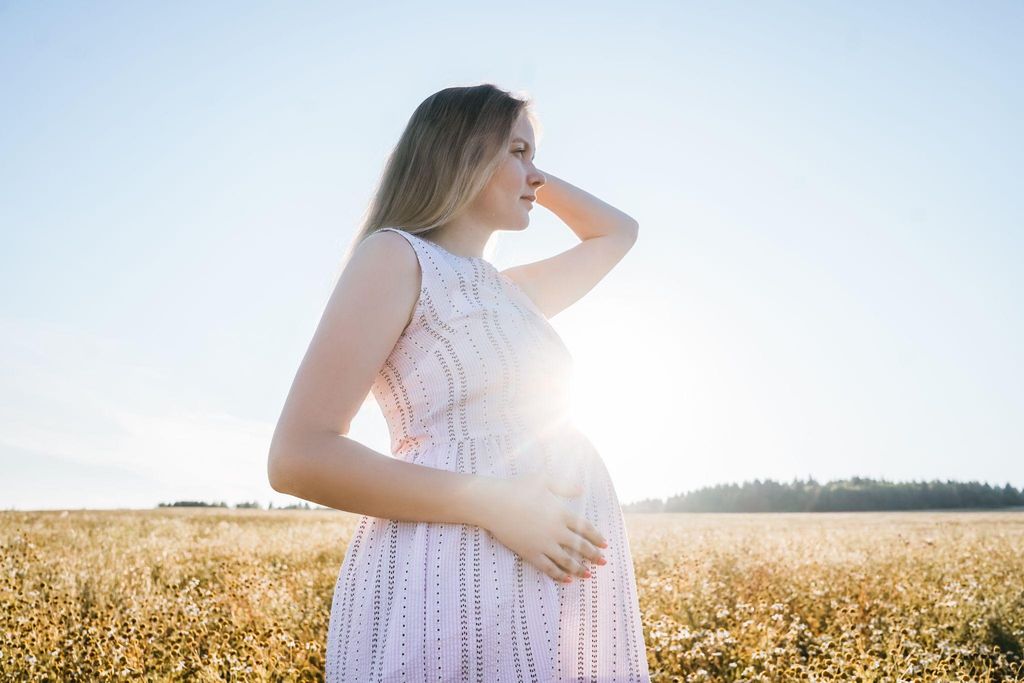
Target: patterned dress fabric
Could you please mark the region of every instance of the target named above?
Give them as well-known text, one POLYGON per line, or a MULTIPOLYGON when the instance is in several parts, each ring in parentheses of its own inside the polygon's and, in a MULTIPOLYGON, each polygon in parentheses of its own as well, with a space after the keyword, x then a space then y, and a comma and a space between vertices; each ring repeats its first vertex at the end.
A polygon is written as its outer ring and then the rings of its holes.
POLYGON ((347 548, 333 594, 325 661, 327 683, 381 681, 470 681, 479 683, 577 681, 646 683, 650 680, 633 564, 621 508, 606 466, 591 442, 569 420, 572 356, 553 327, 518 285, 483 258, 455 255, 433 242, 396 228, 383 228, 403 235, 415 250, 421 269, 421 290, 411 319, 377 376, 371 390, 388 423, 393 457, 433 468, 504 478, 541 470, 584 485, 582 496, 560 498, 567 507, 587 518, 608 541, 605 566, 586 561, 593 578, 574 577, 570 584, 561 584, 496 540, 487 530, 470 524, 405 522, 362 515, 347 548))

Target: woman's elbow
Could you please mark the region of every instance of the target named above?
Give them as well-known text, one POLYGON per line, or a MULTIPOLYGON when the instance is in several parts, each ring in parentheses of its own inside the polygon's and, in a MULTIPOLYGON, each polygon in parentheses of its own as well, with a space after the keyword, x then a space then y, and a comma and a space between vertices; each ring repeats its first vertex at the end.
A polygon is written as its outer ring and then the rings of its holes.
POLYGON ((330 431, 300 431, 294 430, 280 431, 273 437, 268 453, 267 468, 268 481, 273 489, 278 492, 302 498, 302 490, 305 481, 315 476, 310 470, 312 465, 321 459, 325 445, 333 444, 338 434, 330 431))
POLYGON ((268 481, 272 489, 280 493, 291 494, 295 468, 294 458, 299 451, 296 447, 296 430, 279 422, 275 429, 270 442, 267 459, 267 471, 268 481))
POLYGON ((287 489, 287 475, 284 457, 272 451, 268 456, 267 467, 268 482, 273 490, 279 493, 288 493, 287 489))

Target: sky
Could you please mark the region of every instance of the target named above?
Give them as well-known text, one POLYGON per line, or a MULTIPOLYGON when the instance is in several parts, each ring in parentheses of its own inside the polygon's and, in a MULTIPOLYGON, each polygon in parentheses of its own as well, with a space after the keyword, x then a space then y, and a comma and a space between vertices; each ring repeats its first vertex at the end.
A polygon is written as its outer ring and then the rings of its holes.
MULTIPOLYGON (((622 503, 665 497, 716 483, 863 476, 899 481, 947 479, 1024 487, 1024 274, 1024 214, 1020 184, 1024 7, 1018 3, 587 2, 523 6, 458 3, 0 3, 0 338, 0 509, 144 508, 176 500, 300 502, 269 487, 266 452, 280 411, 388 155, 418 103, 443 87, 489 83, 531 98, 540 122, 536 165, 634 216, 641 230, 633 250, 587 296, 550 320, 573 354, 573 419, 600 450, 622 503)), ((497 232, 487 256, 498 269, 544 258, 577 243, 571 228, 538 204, 525 232, 497 232)), ((348 435, 383 454, 391 448, 381 410, 368 396, 348 435)))

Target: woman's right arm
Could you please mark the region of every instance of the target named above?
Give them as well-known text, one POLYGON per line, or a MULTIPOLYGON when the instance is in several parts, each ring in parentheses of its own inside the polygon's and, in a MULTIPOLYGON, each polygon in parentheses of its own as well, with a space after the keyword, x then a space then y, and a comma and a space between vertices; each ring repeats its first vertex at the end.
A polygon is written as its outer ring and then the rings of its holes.
POLYGON ((334 289, 289 392, 272 439, 268 461, 269 482, 276 491, 340 510, 395 520, 479 524, 482 499, 487 497, 492 478, 441 470, 388 457, 347 437, 351 422, 367 396, 376 375, 405 328, 418 297, 420 273, 415 253, 401 235, 385 232, 367 237, 355 248, 334 289))

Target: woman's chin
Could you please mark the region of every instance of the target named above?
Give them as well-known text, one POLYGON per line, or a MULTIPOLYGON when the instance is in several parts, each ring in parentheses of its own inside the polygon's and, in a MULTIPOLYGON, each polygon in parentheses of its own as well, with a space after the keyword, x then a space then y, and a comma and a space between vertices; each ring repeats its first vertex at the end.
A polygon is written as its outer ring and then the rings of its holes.
POLYGON ((530 222, 529 216, 528 215, 524 217, 520 217, 518 221, 510 221, 508 225, 507 230, 519 231, 524 230, 529 226, 530 222))

